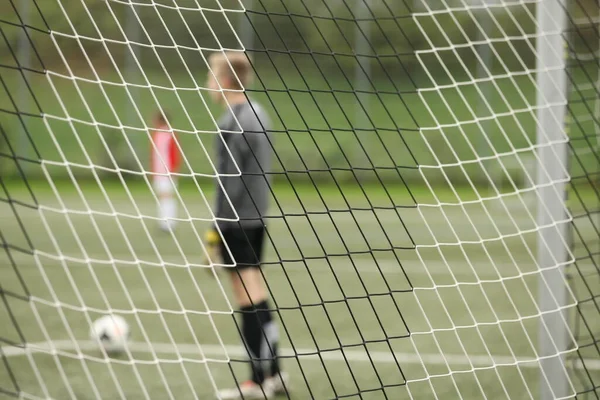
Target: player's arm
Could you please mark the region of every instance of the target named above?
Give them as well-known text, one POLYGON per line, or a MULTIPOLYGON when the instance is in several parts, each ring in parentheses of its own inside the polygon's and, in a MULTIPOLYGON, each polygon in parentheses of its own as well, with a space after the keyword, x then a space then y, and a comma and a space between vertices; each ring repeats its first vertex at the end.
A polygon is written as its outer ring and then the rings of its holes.
MULTIPOLYGON (((224 155, 227 161, 224 174, 228 174, 223 181, 224 190, 229 200, 230 204, 234 207, 239 203, 239 199, 247 193, 247 189, 242 176, 234 176, 238 174, 243 173, 248 157, 251 156, 245 135, 241 134, 234 134, 229 141, 228 146, 231 156, 228 154, 224 155)), ((228 199, 222 199, 226 201, 228 199)))
MULTIPOLYGON (((246 192, 245 184, 240 176, 233 176, 243 171, 247 156, 247 145, 244 137, 240 134, 236 134, 228 140, 227 148, 223 147, 222 152, 219 157, 223 162, 219 164, 219 175, 226 175, 221 178, 221 184, 217 186, 215 208, 217 217, 224 215, 222 210, 234 207, 238 203, 238 199, 246 192)), ((208 257, 214 261, 218 259, 220 240, 220 235, 215 225, 206 232, 204 238, 208 252, 208 257)))
POLYGON ((169 148, 170 172, 178 173, 180 171, 181 167, 182 156, 179 143, 178 142, 178 138, 177 134, 173 131, 171 131, 171 137, 170 144, 169 148))

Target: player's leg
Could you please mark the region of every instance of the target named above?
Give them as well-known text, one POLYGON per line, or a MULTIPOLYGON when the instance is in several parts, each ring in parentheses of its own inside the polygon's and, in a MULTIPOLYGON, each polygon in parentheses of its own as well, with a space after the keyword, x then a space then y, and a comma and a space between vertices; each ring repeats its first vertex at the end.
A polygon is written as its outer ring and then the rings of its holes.
POLYGON ((235 298, 242 314, 242 333, 243 339, 251 353, 251 357, 258 354, 258 360, 253 360, 251 367, 251 381, 263 386, 264 391, 270 395, 287 393, 289 389, 289 376, 280 369, 278 354, 279 340, 279 329, 271 310, 267 292, 262 273, 259 267, 250 267, 231 272, 233 289, 235 298))
MULTIPOLYGON (((270 309, 268 294, 260 267, 265 231, 264 227, 229 230, 223 232, 224 239, 236 262, 236 267, 230 270, 234 299, 239 308, 241 315, 241 332, 243 341, 247 347, 251 361, 251 378, 237 389, 221 392, 221 398, 263 398, 271 396, 282 387, 286 376, 282 379, 277 354, 279 338, 278 326, 270 309), (276 381, 283 384, 275 385, 276 381)), ((224 262, 229 263, 227 249, 223 246, 222 250, 224 262)))
POLYGON ((154 180, 154 184, 159 202, 158 208, 159 226, 161 230, 168 231, 172 230, 175 226, 175 219, 177 216, 177 201, 175 197, 176 183, 166 176, 157 176, 154 180))
POLYGON ((233 291, 242 316, 242 334, 244 342, 254 359, 252 365, 252 380, 256 383, 262 384, 265 379, 279 373, 279 362, 277 356, 279 337, 278 327, 271 310, 266 288, 263 279, 262 273, 258 267, 251 267, 231 272, 233 291))
POLYGON ((168 229, 173 229, 176 224, 176 220, 178 212, 177 205, 178 207, 178 202, 175 193, 177 189, 177 183, 176 178, 171 177, 168 181, 167 192, 166 190, 165 196, 162 201, 163 215, 167 222, 168 229))

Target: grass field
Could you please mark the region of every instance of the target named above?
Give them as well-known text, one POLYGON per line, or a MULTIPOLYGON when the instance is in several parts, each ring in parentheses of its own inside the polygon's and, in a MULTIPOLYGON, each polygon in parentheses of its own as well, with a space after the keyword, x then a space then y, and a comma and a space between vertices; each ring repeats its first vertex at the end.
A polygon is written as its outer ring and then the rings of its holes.
MULTIPOLYGON (((293 374, 294 399, 342 397, 371 399, 430 398, 530 398, 538 393, 539 369, 534 361, 539 317, 536 305, 537 283, 534 222, 525 206, 510 205, 508 213, 497 200, 452 205, 457 200, 451 192, 413 189, 413 199, 402 187, 389 187, 390 198, 375 186, 367 187, 368 201, 357 187, 322 187, 323 201, 307 186, 299 187, 300 200, 287 187, 277 186, 275 196, 281 208, 273 207, 265 275, 282 324, 284 367, 293 374), (373 206, 397 205, 395 210, 360 210, 373 206), (436 198, 449 205, 437 205, 436 198)), ((183 203, 194 220, 180 223, 174 237, 158 233, 153 219, 155 203, 149 190, 138 183, 125 188, 107 183, 105 193, 89 182, 80 182, 81 198, 75 186, 59 183, 54 190, 38 182, 32 187, 40 210, 17 204, 0 203, 1 239, 12 246, 0 255, 0 281, 6 294, 0 313, 1 336, 12 343, 39 343, 40 352, 27 352, 3 343, 4 365, 0 370, 0 389, 19 391, 27 398, 85 399, 100 398, 211 398, 215 385, 220 388, 233 384, 232 372, 244 380, 247 368, 239 361, 230 369, 226 360, 244 360, 228 299, 229 289, 224 273, 216 280, 201 262, 202 252, 197 235, 208 226, 209 212, 196 188, 187 184, 181 191, 183 203), (109 311, 125 315, 133 330, 132 356, 107 359, 88 341, 89 321, 109 311), (35 248, 34 255, 14 250, 35 248)), ((26 204, 35 204, 30 193, 22 185, 11 183, 1 195, 26 204)), ((600 379, 598 359, 587 364, 593 381, 600 379)), ((588 238, 594 233, 590 220, 582 220, 578 227, 588 238)), ((597 278, 586 282, 596 294, 600 289, 597 278)), ((591 201, 596 193, 582 190, 584 201, 591 201)), ((589 321, 594 332, 600 329, 599 318, 589 321)), ((472 193, 463 192, 461 201, 477 199, 472 193)), ((591 260, 577 266, 592 273, 591 260)), ((212 197, 211 188, 202 187, 208 200, 212 197)), ((578 200, 573 202, 574 213, 581 210, 578 200)), ((569 299, 571 313, 575 298, 569 299)))

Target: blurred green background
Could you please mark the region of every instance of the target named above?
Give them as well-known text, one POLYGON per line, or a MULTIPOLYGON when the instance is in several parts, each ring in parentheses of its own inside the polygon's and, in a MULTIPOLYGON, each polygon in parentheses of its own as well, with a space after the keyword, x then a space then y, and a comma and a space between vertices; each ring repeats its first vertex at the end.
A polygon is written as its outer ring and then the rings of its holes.
MULTIPOLYGON (((170 112, 175 129, 181 130, 185 158, 184 173, 198 176, 215 174, 211 165, 215 120, 221 112, 211 104, 203 87, 207 71, 205 58, 212 50, 222 48, 241 49, 248 28, 255 33, 250 50, 257 78, 248 93, 266 107, 273 119, 277 152, 276 171, 289 171, 287 179, 331 179, 330 169, 339 181, 406 181, 421 185, 425 180, 442 184, 513 188, 511 181, 522 187, 525 174, 534 175, 532 146, 535 142, 535 9, 532 4, 473 9, 435 14, 412 14, 426 11, 419 3, 372 0, 361 29, 370 31, 368 51, 370 79, 356 72, 358 61, 353 49, 357 35, 354 2, 309 0, 301 2, 253 1, 251 10, 244 14, 238 1, 179 1, 175 7, 137 4, 134 19, 122 2, 71 2, 60 6, 53 0, 30 7, 30 36, 36 50, 30 52, 31 73, 14 70, 23 53, 18 53, 20 27, 3 24, 4 41, 0 41, 3 59, 0 111, 2 153, 58 162, 50 173, 57 178, 66 178, 65 161, 73 174, 89 177, 93 167, 106 178, 115 177, 116 166, 129 178, 148 168, 148 126, 152 112, 160 106, 170 112), (487 36, 487 63, 495 79, 489 79, 477 52, 486 46, 469 44, 487 36), (127 55, 136 54, 137 62, 127 67, 127 55), (416 166, 435 166, 422 176, 416 166), (131 50, 123 43, 126 37, 134 41, 131 50), (429 53, 432 46, 449 49, 429 53), (33 28, 53 31, 52 37, 33 28), (23 124, 31 137, 24 139, 23 124), (52 71, 46 76, 32 71, 52 71), (480 163, 477 157, 493 157, 480 163), (48 116, 44 121, 37 117, 42 113, 48 116)), ((589 118, 597 103, 598 64, 592 60, 583 61, 572 58, 569 62, 571 134, 573 141, 573 176, 591 171, 597 162, 596 120, 589 118)), ((598 36, 593 24, 585 23, 595 11, 595 0, 569 2, 570 25, 569 50, 586 55, 598 48, 598 36)), ((0 171, 4 177, 14 177, 17 170, 14 160, 7 156, 1 158, 0 171)), ((0 10, 8 22, 19 23, 11 3, 2 3, 0 10)), ((42 176, 38 167, 28 166, 29 177, 42 176)))

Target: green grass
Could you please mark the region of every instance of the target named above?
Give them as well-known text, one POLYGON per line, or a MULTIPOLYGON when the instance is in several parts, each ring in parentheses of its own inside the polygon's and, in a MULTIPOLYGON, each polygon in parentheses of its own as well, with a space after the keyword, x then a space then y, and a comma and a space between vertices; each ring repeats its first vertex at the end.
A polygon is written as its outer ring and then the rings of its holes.
MULTIPOLYGON (((321 189, 327 208, 352 211, 297 217, 290 214, 323 211, 326 205, 305 185, 298 186, 302 204, 289 188, 279 184, 274 191, 281 208, 273 207, 265 276, 281 321, 284 355, 321 349, 324 360, 308 355, 286 358, 282 364, 293 374, 293 398, 331 398, 364 391, 362 399, 383 399, 382 391, 367 392, 385 385, 388 398, 442 398, 529 398, 527 389, 536 395, 540 373, 535 367, 493 366, 490 360, 478 360, 476 373, 465 361, 466 355, 534 358, 539 320, 536 308, 538 277, 534 263, 536 232, 525 233, 535 226, 526 209, 512 203, 509 213, 496 201, 459 206, 400 208, 395 211, 359 211, 369 203, 355 186, 342 186, 341 192, 330 185, 321 189), (370 249, 382 249, 371 254, 339 255, 370 249), (403 377, 391 356, 396 351, 403 377), (404 250, 389 251, 390 243, 404 250), (444 366, 442 354, 451 361, 444 366)), ((36 249, 36 257, 11 250, 0 255, 0 283, 8 295, 0 313, 3 339, 16 343, 22 342, 17 327, 28 343, 62 342, 64 347, 58 354, 21 354, 9 346, 5 364, 0 371, 0 388, 13 388, 7 365, 23 392, 37 397, 92 399, 96 387, 103 398, 120 398, 120 389, 127 399, 144 398, 144 389, 154 398, 179 398, 212 398, 211 375, 220 389, 234 383, 220 339, 234 359, 240 359, 238 334, 231 314, 229 285, 224 273, 216 281, 201 263, 202 253, 197 236, 208 226, 210 215, 197 188, 185 184, 181 191, 182 202, 195 220, 180 223, 174 238, 157 232, 154 219, 155 200, 146 186, 134 183, 126 189, 113 182, 104 186, 108 199, 99 188, 88 181, 74 187, 60 182, 54 192, 47 184, 33 183, 33 192, 42 208, 37 210, 15 204, 18 219, 8 204, 0 203, 1 233, 9 245, 36 249), (111 310, 122 313, 131 324, 135 343, 168 343, 180 345, 182 361, 171 346, 154 355, 137 346, 132 359, 122 356, 108 360, 88 342, 89 321, 111 310), (79 353, 75 349, 76 342, 84 346, 79 353), (199 352, 205 345, 207 360, 199 352)), ((414 206, 413 198, 399 186, 388 188, 395 206, 414 206)), ((23 185, 12 183, 6 188, 12 199, 31 204, 33 199, 23 185)), ((383 190, 367 185, 370 203, 383 206, 391 202, 383 190)), ((434 196, 422 187, 413 190, 419 204, 433 204, 434 196)), ((586 238, 594 232, 588 220, 576 223, 586 238)), ((442 189, 434 197, 453 203, 455 195, 442 189)), ((246 365, 232 363, 239 380, 246 377, 246 365)), ((600 290, 595 279, 587 280, 595 293, 600 290)), ((582 262, 579 267, 591 273, 591 262, 582 262)), ((600 328, 597 318, 591 320, 592 332, 600 328)), ((583 199, 593 199, 594 192, 582 191, 583 199)), ((212 190, 202 185, 204 195, 212 199, 212 190)), ((458 192, 464 201, 474 194, 458 192)), ((597 369, 591 375, 596 382, 600 377, 597 369)), ((575 289, 586 289, 580 279, 575 289)))

